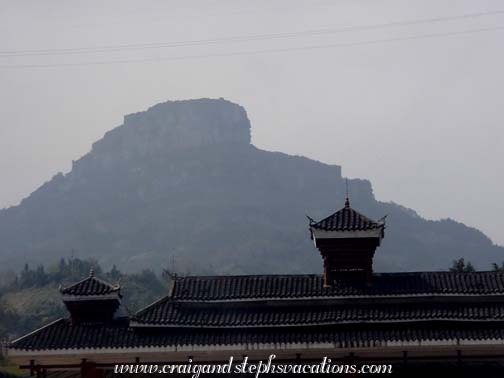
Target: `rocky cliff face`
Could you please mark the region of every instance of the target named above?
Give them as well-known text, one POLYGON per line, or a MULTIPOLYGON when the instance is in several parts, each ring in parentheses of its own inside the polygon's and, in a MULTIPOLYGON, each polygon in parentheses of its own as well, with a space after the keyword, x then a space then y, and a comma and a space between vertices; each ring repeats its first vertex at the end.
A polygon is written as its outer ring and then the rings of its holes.
MULTIPOLYGON (((75 162, 71 172, 55 176, 15 207, 0 211, 0 266, 20 267, 24 263, 51 263, 62 257, 96 257, 105 266, 117 265, 129 271, 145 268, 161 269, 175 262, 179 270, 194 273, 282 273, 321 272, 321 260, 308 235, 305 213, 320 219, 343 205, 345 186, 340 167, 328 165, 305 158, 260 150, 250 144, 250 124, 243 107, 224 100, 203 99, 161 103, 143 112, 126 116, 124 124, 112 130, 94 144, 90 152, 75 162)), ((377 251, 375 269, 380 270, 436 270, 448 267, 454 258, 464 257, 485 269, 494 261, 500 261, 504 248, 495 246, 480 232, 450 220, 433 222, 422 219, 413 211, 394 204, 376 202, 368 180, 350 180, 353 207, 376 219, 388 213, 385 242, 377 251)))
POLYGON ((170 101, 153 106, 146 111, 124 116, 124 124, 106 133, 102 139, 93 144, 91 154, 94 158, 104 161, 119 159, 129 160, 147 156, 162 155, 173 151, 206 146, 214 144, 237 144, 246 145, 250 144, 250 123, 243 107, 224 100, 199 99, 186 101, 170 101))

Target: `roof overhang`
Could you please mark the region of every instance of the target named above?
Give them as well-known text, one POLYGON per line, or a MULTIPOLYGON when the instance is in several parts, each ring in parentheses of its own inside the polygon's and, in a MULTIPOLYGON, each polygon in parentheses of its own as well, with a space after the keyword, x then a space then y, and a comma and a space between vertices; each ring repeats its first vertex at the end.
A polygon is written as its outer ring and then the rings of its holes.
POLYGON ((301 353, 306 357, 311 356, 317 357, 330 353, 333 357, 347 355, 351 352, 358 352, 360 356, 390 356, 395 352, 401 357, 404 351, 412 352, 418 355, 444 355, 455 358, 458 350, 464 355, 471 353, 475 356, 481 354, 502 356, 504 352, 504 339, 485 339, 481 340, 450 338, 441 340, 411 340, 382 341, 372 345, 350 347, 337 342, 303 343, 246 343, 219 345, 182 345, 109 348, 80 348, 33 350, 18 350, 12 349, 8 351, 8 356, 11 361, 26 368, 33 359, 37 365, 44 365, 53 363, 66 364, 80 364, 83 358, 97 363, 108 363, 112 364, 133 362, 139 357, 143 364, 152 361, 186 361, 189 355, 196 360, 205 360, 212 359, 219 360, 219 356, 226 360, 235 353, 241 353, 234 358, 240 358, 245 353, 251 360, 255 356, 261 359, 266 355, 273 353, 279 358, 288 356, 295 357, 296 353, 301 353))
POLYGON ((383 232, 382 228, 378 228, 366 230, 357 230, 335 231, 331 231, 314 228, 312 226, 311 230, 313 234, 316 238, 323 239, 335 239, 358 238, 382 238, 383 232))
POLYGON ((317 240, 321 240, 350 239, 378 239, 378 245, 381 244, 381 240, 383 239, 383 228, 377 228, 365 230, 356 230, 334 231, 326 230, 310 227, 311 236, 313 240, 315 245, 317 246, 317 240))

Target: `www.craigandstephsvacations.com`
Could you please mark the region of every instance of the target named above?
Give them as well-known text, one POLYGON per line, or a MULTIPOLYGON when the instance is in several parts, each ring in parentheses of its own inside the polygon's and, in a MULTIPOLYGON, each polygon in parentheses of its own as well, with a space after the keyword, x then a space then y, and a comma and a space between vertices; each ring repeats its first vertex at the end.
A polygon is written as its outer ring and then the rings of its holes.
POLYGON ((199 364, 193 363, 193 359, 188 359, 188 362, 184 364, 166 364, 162 365, 154 364, 117 364, 114 368, 114 373, 120 374, 191 374, 191 378, 197 378, 203 374, 246 374, 253 375, 257 378, 262 374, 363 374, 392 373, 392 365, 388 364, 333 364, 330 358, 324 357, 319 363, 299 363, 291 364, 273 363, 277 355, 271 354, 266 362, 262 360, 250 362, 248 356, 239 362, 235 362, 234 357, 230 357, 227 363, 219 364, 205 363, 199 364))

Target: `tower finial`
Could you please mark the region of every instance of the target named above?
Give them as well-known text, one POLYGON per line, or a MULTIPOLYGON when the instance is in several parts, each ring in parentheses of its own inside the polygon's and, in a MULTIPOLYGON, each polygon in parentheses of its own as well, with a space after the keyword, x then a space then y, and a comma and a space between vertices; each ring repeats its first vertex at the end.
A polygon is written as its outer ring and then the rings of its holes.
POLYGON ((345 204, 345 208, 349 208, 350 206, 349 196, 348 183, 348 178, 346 178, 346 195, 345 204))
POLYGON ((90 270, 89 275, 90 277, 94 277, 95 273, 93 267, 91 267, 90 270))

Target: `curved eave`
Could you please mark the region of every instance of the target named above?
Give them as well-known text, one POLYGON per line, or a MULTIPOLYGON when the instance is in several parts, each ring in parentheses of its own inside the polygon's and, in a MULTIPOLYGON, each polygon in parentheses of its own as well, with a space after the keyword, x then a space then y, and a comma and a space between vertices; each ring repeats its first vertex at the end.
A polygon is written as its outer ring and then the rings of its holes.
POLYGON ((8 349, 16 349, 15 344, 25 339, 26 339, 39 332, 54 325, 55 324, 64 320, 64 318, 59 318, 31 332, 16 339, 11 341, 8 345, 8 349))

